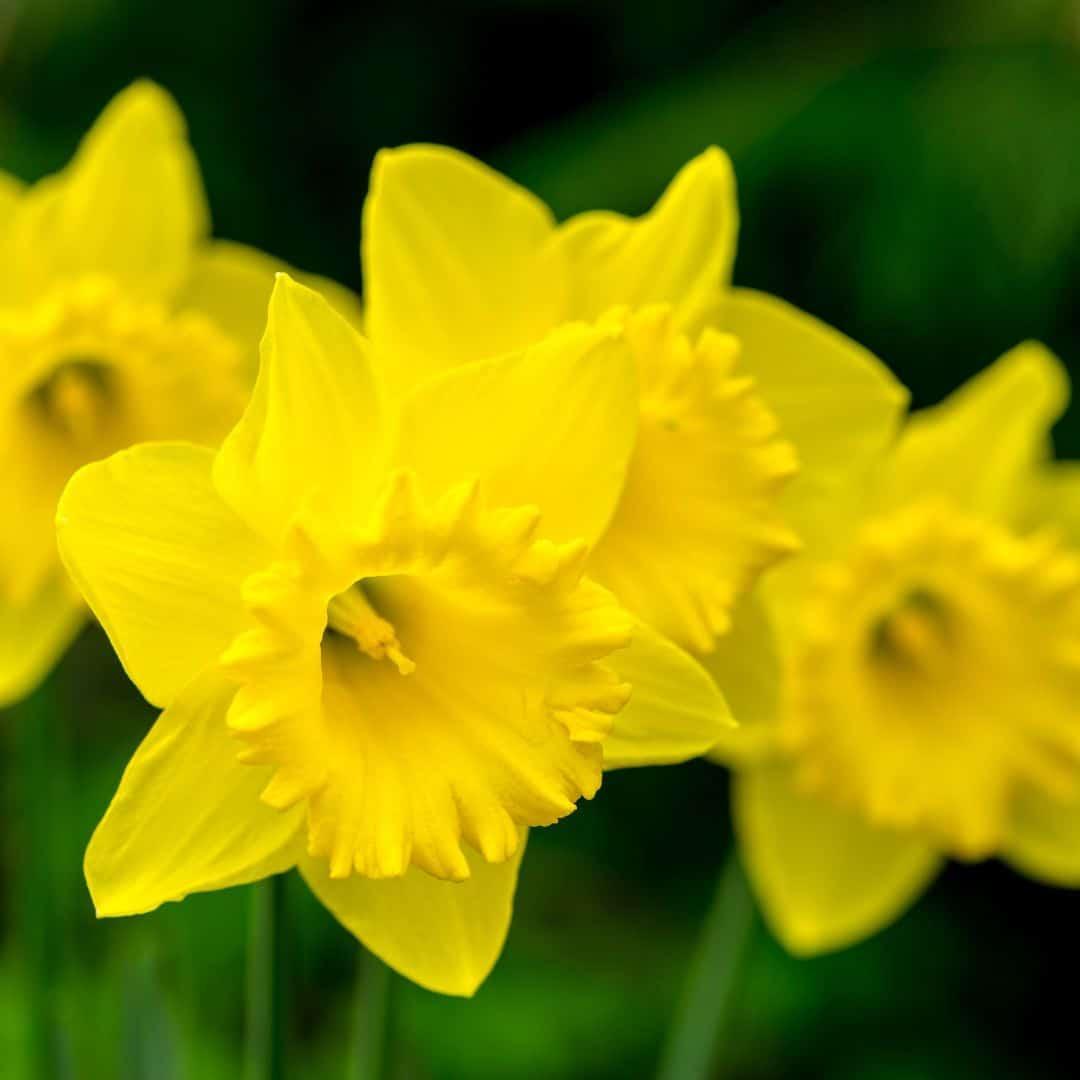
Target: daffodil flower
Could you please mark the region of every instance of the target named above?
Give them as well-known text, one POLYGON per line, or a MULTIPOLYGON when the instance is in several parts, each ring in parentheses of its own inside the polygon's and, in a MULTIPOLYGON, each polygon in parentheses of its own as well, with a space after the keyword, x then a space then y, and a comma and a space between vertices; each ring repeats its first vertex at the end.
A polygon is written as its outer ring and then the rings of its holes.
MULTIPOLYGON (((729 628, 734 606, 763 569, 792 553, 849 477, 889 443, 905 395, 879 362, 842 336, 772 297, 729 286, 738 224, 732 168, 722 151, 711 148, 682 168, 651 212, 636 220, 603 211, 585 213, 557 225, 549 209, 527 191, 462 154, 435 146, 414 146, 383 152, 376 159, 364 214, 363 247, 367 331, 391 392, 396 397, 477 358, 522 348, 568 320, 613 321, 624 326, 638 373, 635 432, 629 466, 612 502, 594 509, 603 523, 587 569, 641 619, 684 648, 707 653, 729 628), (800 484, 787 483, 801 469, 800 484)), ((494 393, 469 412, 470 417, 504 411, 494 393)))
POLYGON ((182 438, 215 445, 239 416, 254 376, 256 349, 277 264, 264 255, 239 245, 208 241, 208 211, 182 117, 170 97, 151 83, 137 83, 112 100, 64 170, 27 188, 0 172, 0 469, 7 512, 0 530, 0 706, 33 689, 85 620, 85 607, 66 581, 56 553, 53 522, 57 497, 77 467, 147 438, 182 438))
POLYGON ((472 994, 496 960, 505 936, 527 828, 556 822, 597 790, 607 758, 663 761, 701 754, 731 722, 709 675, 678 648, 633 621, 607 590, 582 576, 584 562, 618 496, 635 436, 636 370, 622 328, 604 324, 566 326, 533 345, 421 385, 392 408, 383 399, 365 341, 316 294, 282 275, 273 294, 254 398, 218 453, 181 443, 138 446, 80 470, 65 489, 57 516, 61 554, 137 686, 163 713, 132 760, 86 854, 86 876, 99 915, 132 915, 196 891, 250 881, 295 867, 338 919, 386 962, 425 987, 453 994, 472 994))
POLYGON ((1042 347, 1029 343, 1012 351, 940 405, 913 416, 892 453, 822 516, 804 554, 765 579, 730 639, 709 662, 727 688, 750 737, 724 744, 717 756, 735 767, 735 823, 750 877, 779 938, 795 953, 815 953, 857 942, 896 918, 929 883, 947 857, 970 861, 999 855, 1026 874, 1051 883, 1080 887, 1080 556, 1075 467, 1048 462, 1049 429, 1067 402, 1067 377, 1042 347))

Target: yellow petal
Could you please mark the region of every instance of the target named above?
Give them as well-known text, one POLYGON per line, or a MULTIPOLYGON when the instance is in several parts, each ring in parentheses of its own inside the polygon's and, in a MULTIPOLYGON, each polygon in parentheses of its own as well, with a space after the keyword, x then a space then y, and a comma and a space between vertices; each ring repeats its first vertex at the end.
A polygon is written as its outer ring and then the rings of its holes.
POLYGON ((873 355, 842 334, 775 297, 737 288, 725 300, 719 317, 724 329, 739 337, 743 369, 756 380, 763 399, 779 421, 781 435, 795 445, 801 471, 786 488, 780 504, 785 517, 800 536, 810 556, 826 555, 849 537, 852 520, 862 502, 869 473, 893 442, 909 398, 906 391, 873 355))
POLYGON ((128 764, 112 802, 90 841, 83 866, 98 917, 140 914, 192 893, 247 883, 291 868, 301 849, 294 843, 304 819, 301 807, 287 812, 270 809, 258 797, 268 778, 268 769, 236 762, 237 744, 228 731, 225 715, 235 689, 217 673, 201 676, 160 716, 128 764))
POLYGON ((211 484, 212 451, 183 444, 146 444, 81 469, 68 484, 57 510, 58 539, 64 564, 108 634, 129 676, 151 702, 164 707, 207 664, 214 660, 248 621, 241 600, 241 582, 266 557, 259 541, 219 497, 211 484))
POLYGON ((1052 885, 1070 887, 1080 887, 1080 797, 1057 799, 1042 791, 1028 788, 1014 802, 1002 849, 1004 858, 1017 869, 1028 876, 1052 885))
POLYGON ((277 272, 287 272, 327 298, 335 309, 359 330, 362 320, 359 298, 348 289, 326 278, 299 274, 284 263, 254 248, 226 241, 215 241, 203 247, 194 261, 190 279, 178 300, 180 308, 192 308, 206 315, 244 350, 245 366, 253 382, 258 369, 258 345, 266 326, 268 306, 277 272))
POLYGON ((16 702, 35 688, 66 649, 86 619, 85 607, 74 593, 61 571, 57 569, 32 597, 22 604, 0 604, 0 709, 16 702))
POLYGON ((632 687, 629 701, 616 716, 613 728, 603 743, 605 768, 674 763, 686 761, 707 751, 723 733, 734 726, 726 702, 707 672, 688 654, 643 624, 637 624, 630 647, 613 654, 608 662, 619 678, 632 687))
POLYGON ((679 326, 696 325, 714 302, 716 291, 728 284, 735 252, 738 218, 733 170, 726 154, 713 146, 682 168, 653 209, 639 220, 608 212, 589 212, 571 219, 558 229, 558 240, 570 268, 572 317, 596 318, 615 305, 638 307, 654 303, 672 303, 679 326))
POLYGON ((725 695, 738 726, 724 729, 707 756, 718 764, 739 765, 758 760, 774 749, 776 742, 782 680, 784 676, 778 641, 770 617, 757 592, 751 592, 735 609, 731 631, 718 639, 712 652, 703 657, 702 663, 725 695))
POLYGON ((796 791, 787 772, 779 767, 749 768, 736 776, 733 798, 736 828, 748 873, 771 929, 790 952, 806 956, 844 947, 865 939, 895 920, 925 888, 939 867, 940 859, 933 849, 914 835, 875 828, 865 820, 796 791))
POLYGON ((419 145, 381 152, 376 158, 362 226, 367 330, 386 367, 386 383, 396 392, 405 392, 423 378, 463 361, 480 359, 520 348, 540 337, 564 318, 564 274, 552 242, 553 220, 547 208, 527 191, 461 153, 440 147, 419 145))
POLYGON ((63 172, 36 185, 15 211, 5 248, 5 257, 19 267, 19 288, 24 296, 38 295, 59 280, 91 274, 111 276, 133 298, 161 298, 173 295, 189 272, 196 244, 209 230, 209 219, 197 165, 187 138, 185 122, 172 98, 158 86, 141 80, 114 97, 83 141, 73 161, 63 172))
POLYGON ((490 864, 469 849, 467 856, 472 874, 463 882, 440 881, 415 868, 399 879, 373 880, 357 876, 338 881, 329 877, 325 860, 306 858, 299 863, 302 874, 317 897, 363 945, 403 976, 434 992, 471 997, 488 975, 502 951, 510 923, 520 861, 525 849, 525 830, 514 856, 506 862, 490 864))
POLYGON ((1080 549, 1080 461, 1046 462, 1031 473, 1021 493, 1021 503, 1016 522, 1017 526, 1024 531, 1052 526, 1060 530, 1069 546, 1080 549))
POLYGON ((1069 392, 1067 376, 1059 361, 1042 346, 1030 341, 1014 348, 936 407, 918 412, 909 422, 879 491, 881 505, 892 508, 931 494, 945 495, 957 506, 988 517, 1012 516, 1022 511, 1030 469, 1046 455, 1050 428, 1066 407, 1069 392))
POLYGON ((637 416, 637 388, 632 358, 613 330, 574 325, 560 329, 540 343, 520 353, 462 367, 428 381, 403 403, 396 461, 415 470, 431 498, 467 477, 481 477, 491 504, 510 506, 533 504, 541 509, 543 535, 554 540, 584 539, 592 541, 602 533, 616 505, 635 436, 637 416))
POLYGON ((267 329, 261 345, 261 365, 253 396, 240 422, 224 442, 214 467, 214 479, 224 498, 253 526, 269 538, 278 539, 307 497, 319 493, 329 511, 346 520, 365 507, 376 479, 382 475, 382 415, 364 341, 323 297, 281 273, 277 278, 270 303, 267 329))

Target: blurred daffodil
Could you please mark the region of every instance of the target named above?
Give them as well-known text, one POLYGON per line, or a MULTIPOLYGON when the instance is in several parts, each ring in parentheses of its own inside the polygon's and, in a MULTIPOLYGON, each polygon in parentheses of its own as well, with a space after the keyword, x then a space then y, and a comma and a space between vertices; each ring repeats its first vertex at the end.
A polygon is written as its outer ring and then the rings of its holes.
MULTIPOLYGON (((364 214, 363 245, 367 330, 391 391, 400 397, 419 383, 483 356, 496 356, 529 344, 569 319, 623 324, 637 370, 636 419, 629 465, 609 501, 593 505, 596 542, 587 570, 637 616, 681 646, 703 653, 729 628, 733 607, 761 571, 797 549, 799 528, 812 524, 850 474, 886 445, 905 395, 879 363, 846 339, 774 298, 730 287, 738 220, 731 164, 720 150, 711 148, 682 168, 651 212, 638 219, 592 211, 557 225, 550 211, 530 193, 462 154, 436 146, 411 146, 378 155, 364 214), (801 483, 787 483, 801 467, 801 483)), ((485 389, 468 405, 470 418, 502 411, 496 392, 485 389)), ((553 400, 549 420, 560 424, 561 405, 553 400)))
POLYGON ((56 501, 68 477, 83 464, 148 438, 182 438, 215 445, 237 419, 254 376, 254 357, 276 266, 268 257, 237 245, 208 241, 208 211, 182 117, 170 97, 145 81, 134 85, 112 100, 64 170, 27 188, 0 173, 0 468, 8 511, 0 530, 0 704, 10 703, 33 688, 84 621, 85 607, 67 583, 57 557, 52 528, 56 501))
POLYGON ((99 915, 132 915, 189 893, 257 879, 296 866, 322 902, 374 952, 413 980, 438 991, 469 995, 482 981, 503 947, 527 827, 553 823, 598 789, 606 754, 662 761, 701 753, 731 723, 710 677, 683 652, 631 620, 606 589, 581 576, 585 559, 618 496, 635 438, 636 371, 623 331, 614 325, 567 326, 537 343, 423 384, 387 408, 364 340, 316 294, 281 275, 273 295, 254 398, 218 453, 179 443, 133 448, 77 472, 63 495, 57 517, 61 554, 138 687, 165 711, 135 755, 86 855, 86 875, 99 915), (480 409, 496 396, 500 411, 480 409))
POLYGON ((1049 429, 1067 402, 1067 379, 1055 360, 1040 346, 1019 346, 940 405, 915 415, 884 462, 822 514, 805 553, 764 580, 754 602, 737 615, 734 633, 710 661, 750 731, 716 755, 735 767, 734 816, 747 868, 772 926, 791 950, 810 954, 858 941, 894 919, 925 888, 947 856, 973 861, 997 855, 1038 880, 1080 886, 1080 545, 1076 469, 1048 461, 1049 429))

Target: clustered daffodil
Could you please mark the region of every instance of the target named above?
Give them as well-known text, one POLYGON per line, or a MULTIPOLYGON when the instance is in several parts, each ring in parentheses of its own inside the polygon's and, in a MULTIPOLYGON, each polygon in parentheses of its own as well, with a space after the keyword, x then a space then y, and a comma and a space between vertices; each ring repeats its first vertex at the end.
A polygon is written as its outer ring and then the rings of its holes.
POLYGON ((1019 346, 940 405, 913 415, 894 448, 823 517, 804 554, 761 584, 755 605, 713 665, 741 708, 744 739, 726 741, 716 756, 735 765, 735 821, 749 872, 773 927, 790 949, 810 953, 854 943, 895 918, 926 886, 947 856, 973 861, 998 854, 1024 872, 1051 883, 1080 886, 1080 548, 1075 516, 1076 469, 1048 461, 1049 427, 1065 407, 1068 382, 1056 361, 1038 345, 1019 346), (751 652, 760 658, 753 668, 740 663, 751 652))
MULTIPOLYGON (((295 868, 338 919, 391 966, 435 991, 471 994, 494 964, 505 936, 527 829, 556 822, 597 791, 604 767, 681 761, 706 752, 736 767, 736 824, 751 876, 778 935, 797 952, 835 947, 874 931, 918 893, 946 854, 975 859, 998 851, 1037 876, 1080 884, 1080 744, 1071 715, 1080 562, 1040 518, 1072 476, 1045 463, 1046 429, 1064 400, 1063 378, 1044 352, 1025 346, 947 404, 913 419, 897 442, 908 396, 877 359, 847 339, 775 298, 730 287, 738 220, 730 162, 713 148, 687 165, 643 218, 588 212, 559 225, 535 196, 460 153, 420 145, 379 154, 363 216, 364 338, 315 293, 281 275, 271 301, 254 396, 218 453, 185 442, 139 446, 82 469, 67 486, 57 517, 62 558, 139 688, 164 711, 133 759, 87 853, 86 874, 99 914, 120 915, 295 868), (745 727, 733 728, 721 688, 745 727)), ((25 400, 79 439, 112 375, 84 369, 101 347, 65 351, 25 400)), ((183 274, 137 264, 142 287, 177 289, 183 274)), ((143 425, 82 460, 162 431, 143 425)), ((225 278, 202 296, 220 306, 231 290, 225 278)))
POLYGON ((138 441, 177 438, 215 445, 240 415, 254 376, 254 357, 277 264, 255 250, 209 239, 208 210, 183 120, 168 94, 150 83, 137 83, 111 101, 64 170, 29 187, 0 172, 0 469, 7 512, 0 528, 0 706, 32 690, 83 622, 85 609, 60 568, 53 536, 54 507, 65 482, 78 467, 138 441))
POLYGON ((606 589, 581 576, 587 554, 617 496, 634 434, 635 365, 623 332, 612 326, 569 325, 530 347, 420 386, 392 410, 384 403, 367 343, 317 295, 282 275, 273 294, 254 399, 218 454, 183 443, 137 447, 79 471, 63 495, 57 517, 62 556, 137 685, 164 712, 134 757, 86 855, 86 875, 100 915, 139 913, 191 892, 252 880, 296 866, 329 909, 380 957, 425 987, 471 994, 503 946, 526 828, 555 822, 597 791, 606 754, 640 760, 693 756, 714 743, 729 720, 712 680, 689 656, 632 621, 606 589), (494 393, 504 412, 487 418, 469 408, 494 393))
POLYGON ((448 992, 471 993, 495 960, 505 933, 525 827, 553 822, 598 789, 602 767, 681 761, 710 749, 727 729, 726 704, 684 647, 708 651, 756 574, 798 545, 787 522, 813 518, 863 453, 879 450, 901 394, 872 357, 779 301, 728 288, 737 217, 729 162, 715 149, 690 164, 642 220, 590 213, 558 227, 533 196, 460 154, 421 146, 379 156, 364 217, 367 343, 296 286, 283 281, 273 297, 255 399, 217 458, 178 447, 137 450, 83 471, 69 487, 59 517, 63 556, 136 683, 166 711, 133 762, 87 854, 87 876, 101 914, 135 913, 193 891, 246 881, 298 865, 317 895, 376 953, 421 984, 448 992), (810 467, 793 501, 784 489, 798 464, 784 433, 790 426, 810 467), (149 491, 175 492, 175 517, 149 491), (183 839, 167 852, 157 843, 163 828, 183 839), (190 790, 198 783, 200 812, 191 816, 190 790))

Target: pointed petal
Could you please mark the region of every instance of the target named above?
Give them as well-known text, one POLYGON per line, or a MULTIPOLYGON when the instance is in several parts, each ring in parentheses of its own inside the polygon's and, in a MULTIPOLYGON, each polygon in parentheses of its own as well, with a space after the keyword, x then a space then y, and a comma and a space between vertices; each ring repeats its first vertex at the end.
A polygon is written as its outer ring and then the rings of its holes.
POLYGON ((1080 462, 1070 461, 1046 462, 1031 473, 1021 495, 1022 503, 1015 523, 1023 532, 1051 525, 1060 529, 1067 543, 1074 548, 1080 548, 1080 462))
POLYGON ((355 875, 345 879, 330 879, 325 859, 304 858, 300 864, 301 873, 317 897, 362 944, 403 976, 434 992, 471 997, 488 975, 501 952, 508 932, 520 863, 526 845, 524 831, 515 855, 503 863, 489 863, 468 848, 470 875, 464 882, 443 882, 415 868, 398 878, 374 880, 355 875))
POLYGON ((780 434, 795 445, 801 470, 787 487, 780 503, 786 518, 800 536, 809 555, 824 555, 848 536, 852 520, 864 496, 869 473, 894 441, 908 401, 907 392, 873 355, 842 334, 773 296, 737 288, 726 298, 719 317, 724 328, 740 338, 742 367, 756 380, 762 396, 780 422, 780 434))
POLYGON ((217 494, 211 483, 212 451, 184 444, 145 444, 79 470, 71 480, 61 498, 57 514, 59 548, 66 567, 109 636, 129 676, 151 702, 164 707, 206 665, 215 660, 248 621, 240 596, 242 580, 268 558, 259 541, 217 494))
POLYGON ((880 829, 817 798, 802 795, 793 787, 789 774, 781 768, 764 767, 747 769, 736 776, 734 795, 735 822, 747 870, 769 924, 786 948, 797 955, 810 955, 841 948, 867 938, 896 919, 925 888, 940 866, 940 856, 918 837, 880 829))
POLYGON ((396 463, 415 469, 431 498, 466 478, 481 477, 491 505, 538 505, 543 535, 554 540, 597 539, 608 523, 617 502, 636 431, 637 389, 632 357, 612 329, 576 325, 560 329, 540 343, 520 353, 461 367, 428 381, 403 403, 396 463))
POLYGON ((743 599, 734 612, 731 630, 718 639, 712 652, 702 657, 702 662, 726 697, 737 727, 725 728, 707 755, 715 763, 734 766, 758 760, 775 748, 783 672, 778 642, 770 617, 757 592, 752 592, 743 599))
POLYGON ((380 357, 387 361, 386 381, 396 393, 405 393, 425 377, 464 361, 481 359, 523 347, 564 319, 564 274, 552 244, 553 220, 547 208, 527 191, 465 155, 442 147, 418 145, 380 152, 375 161, 363 222, 363 255, 367 329, 380 357))
POLYGON ((734 727, 725 700, 709 675, 698 662, 671 642, 643 624, 637 624, 631 646, 610 655, 608 662, 618 676, 632 687, 630 700, 616 716, 613 730, 603 742, 605 768, 676 763, 688 760, 707 751, 725 731, 734 727))
POLYGON ((172 98, 158 86, 141 80, 120 93, 111 101, 82 142, 72 163, 61 173, 36 185, 14 214, 6 255, 19 266, 24 294, 39 293, 56 280, 90 274, 111 276, 133 297, 162 298, 172 295, 187 277, 196 245, 209 231, 208 212, 195 158, 188 141, 184 120, 172 98))
POLYGON ((90 842, 83 865, 98 917, 138 914, 193 893, 250 882, 293 867, 300 849, 295 841, 303 823, 303 807, 278 812, 260 801, 259 795, 270 777, 267 768, 240 764, 236 759, 238 745, 228 732, 225 714, 235 689, 215 672, 196 679, 161 715, 128 764, 115 797, 90 842))
POLYGON ((0 709, 12 704, 32 691, 43 679, 71 642, 86 620, 86 609, 58 568, 27 602, 19 604, 0 604, 0 709))
POLYGON ((364 339, 318 294, 281 273, 276 279, 261 347, 261 366, 251 402, 234 431, 225 440, 214 467, 214 480, 224 497, 246 521, 268 538, 278 539, 306 497, 318 491, 329 509, 345 520, 365 506, 381 470, 383 419, 364 339))
POLYGON ((258 369, 258 345, 266 326, 268 307, 276 273, 287 272, 327 298, 333 307, 357 329, 361 326, 360 299, 348 289, 326 278, 298 273, 281 261, 254 248, 226 241, 215 241, 203 247, 195 259, 189 281, 178 299, 179 307, 196 309, 206 315, 244 350, 245 366, 253 382, 258 369))
POLYGON ((887 507, 903 505, 915 498, 936 494, 947 496, 960 507, 989 516, 1013 516, 1021 511, 1031 468, 1046 456, 1050 428, 1066 407, 1069 392, 1067 375, 1059 361, 1043 346, 1030 341, 1016 347, 937 406, 915 414, 907 426, 880 491, 881 502, 887 507))
POLYGON ((735 253, 738 219, 733 170, 727 154, 713 146, 682 168, 650 213, 636 220, 608 212, 589 212, 570 219, 558 231, 558 242, 571 268, 571 317, 593 319, 617 304, 638 307, 653 303, 672 303, 679 326, 696 325, 714 302, 716 291, 728 285, 735 253))
POLYGON ((1003 847, 1003 857, 1020 872, 1051 885, 1080 888, 1080 796, 1067 800, 1055 799, 1041 792, 1030 790, 1020 795, 1014 803, 1003 847))

